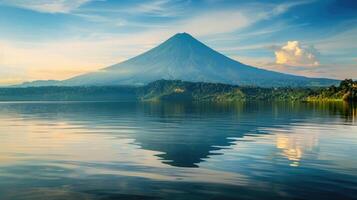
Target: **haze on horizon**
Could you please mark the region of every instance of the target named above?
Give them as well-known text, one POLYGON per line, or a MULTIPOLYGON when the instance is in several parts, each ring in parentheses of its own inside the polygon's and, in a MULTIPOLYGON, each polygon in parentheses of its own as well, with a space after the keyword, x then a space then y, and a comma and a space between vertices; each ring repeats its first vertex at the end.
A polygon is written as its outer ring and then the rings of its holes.
POLYGON ((243 63, 262 68, 281 72, 312 77, 342 78, 357 78, 357 3, 352 0, 308 0, 295 2, 274 0, 264 1, 210 0, 156 0, 148 1, 80 0, 0 0, 0 85, 9 85, 31 80, 66 79, 81 74, 97 70, 135 56, 157 45, 178 32, 188 32, 207 45, 224 54, 243 63))

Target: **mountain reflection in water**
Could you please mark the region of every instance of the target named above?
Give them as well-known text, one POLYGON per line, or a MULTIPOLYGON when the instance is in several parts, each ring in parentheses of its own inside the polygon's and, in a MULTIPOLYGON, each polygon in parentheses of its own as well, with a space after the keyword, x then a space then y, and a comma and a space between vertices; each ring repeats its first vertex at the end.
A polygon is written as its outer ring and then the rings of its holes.
POLYGON ((312 197, 330 199, 348 199, 356 197, 357 160, 353 157, 357 149, 356 106, 344 103, 231 103, 227 104, 207 103, 158 103, 78 102, 18 102, 18 103, 0 103, 0 199, 76 199, 80 198, 95 199, 153 199, 174 197, 180 199, 200 199, 219 198, 232 199, 243 198, 254 199, 278 197, 308 199, 312 197))

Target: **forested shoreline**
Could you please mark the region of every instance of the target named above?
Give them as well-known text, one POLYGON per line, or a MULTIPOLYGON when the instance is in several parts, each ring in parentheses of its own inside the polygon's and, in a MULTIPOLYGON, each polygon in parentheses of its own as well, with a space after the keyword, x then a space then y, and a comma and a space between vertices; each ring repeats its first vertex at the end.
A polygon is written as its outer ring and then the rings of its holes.
POLYGON ((215 102, 228 101, 322 101, 357 101, 357 82, 350 79, 346 79, 337 86, 332 86, 327 88, 317 87, 302 87, 298 88, 288 87, 265 88, 261 87, 228 85, 228 84, 196 82, 189 82, 177 80, 158 80, 143 86, 85 86, 69 87, 57 86, 35 87, 0 88, 0 101, 160 101, 211 101, 215 102))

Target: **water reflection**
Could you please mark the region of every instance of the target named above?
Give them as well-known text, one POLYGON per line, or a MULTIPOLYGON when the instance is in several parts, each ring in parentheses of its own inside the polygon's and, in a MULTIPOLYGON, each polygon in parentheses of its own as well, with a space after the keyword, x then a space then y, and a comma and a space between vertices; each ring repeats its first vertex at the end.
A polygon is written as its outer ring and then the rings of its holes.
POLYGON ((308 104, 314 109, 324 112, 324 111, 329 113, 330 115, 335 116, 339 116, 347 122, 350 123, 355 123, 357 120, 357 106, 355 103, 341 102, 329 102, 325 103, 321 102, 317 102, 308 104))
MULTIPOLYGON (((50 103, 46 104, 40 103, 30 104, 2 104, 1 109, 1 127, 7 127, 2 132, 14 132, 11 136, 13 141, 3 145, 3 150, 11 147, 13 152, 26 151, 41 151, 45 148, 50 151, 54 150, 53 155, 65 146, 69 152, 79 153, 77 145, 81 145, 80 142, 85 141, 85 145, 98 148, 102 150, 107 149, 105 154, 99 154, 97 159, 104 159, 107 155, 111 155, 114 150, 105 148, 112 145, 104 141, 95 141, 91 144, 90 136, 79 133, 94 134, 108 134, 114 138, 133 139, 132 143, 145 150, 156 152, 155 156, 166 164, 181 167, 198 167, 199 163, 211 156, 216 154, 217 150, 230 146, 236 140, 252 133, 266 134, 272 131, 258 131, 264 128, 271 128, 310 120, 314 120, 319 123, 332 122, 335 116, 339 116, 347 122, 355 123, 356 108, 350 105, 342 104, 290 104, 286 103, 274 104, 255 103, 251 104, 247 103, 227 104, 157 103, 140 104, 134 103, 85 103, 50 103), (26 127, 26 134, 22 139, 29 145, 25 147, 15 142, 22 131, 19 126, 26 127), (326 113, 333 116, 332 119, 326 118, 326 113)), ((281 149, 292 162, 292 165, 298 165, 298 161, 301 157, 303 152, 294 139, 284 134, 277 138, 277 148, 281 149)), ((95 148, 91 154, 91 157, 96 156, 95 148)), ((108 157, 108 161, 113 159, 113 155, 108 157)), ((91 151, 90 147, 85 152, 91 151)))
POLYGON ((281 136, 277 138, 277 148, 282 150, 284 156, 286 156, 292 163, 289 165, 294 167, 299 166, 299 162, 302 156, 302 149, 295 144, 297 143, 293 143, 288 137, 282 136, 281 138, 281 136))
POLYGON ((304 134, 304 138, 301 138, 301 135, 289 134, 282 134, 278 133, 276 136, 276 146, 280 151, 281 149, 281 154, 285 157, 290 161, 290 166, 294 167, 298 167, 303 156, 308 152, 313 152, 314 148, 318 146, 318 138, 319 137, 314 134, 304 134))
POLYGON ((221 199, 249 198, 254 199, 274 199, 278 197, 308 199, 312 196, 319 197, 323 194, 328 194, 326 199, 342 196, 348 199, 356 195, 357 161, 353 156, 357 151, 356 120, 356 106, 342 103, 325 104, 275 103, 197 104, 193 103, 112 103, 69 102, 53 103, 35 102, 31 103, 0 103, 0 199, 51 199, 125 199, 129 198, 146 199, 168 198, 173 196, 183 199, 215 197, 221 199), (325 188, 319 187, 323 183, 325 188))

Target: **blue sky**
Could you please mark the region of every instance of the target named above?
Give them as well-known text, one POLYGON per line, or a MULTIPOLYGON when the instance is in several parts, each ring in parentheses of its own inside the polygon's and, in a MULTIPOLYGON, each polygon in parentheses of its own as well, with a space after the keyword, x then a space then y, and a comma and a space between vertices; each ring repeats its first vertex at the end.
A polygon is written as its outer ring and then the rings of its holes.
POLYGON ((291 1, 269 0, 262 1, 230 0, 112 0, 0 0, 0 86, 32 80, 63 79, 102 68, 134 56, 147 50, 162 42, 177 32, 187 32, 211 47, 236 60, 258 67, 288 73, 316 77, 345 78, 357 78, 357 1, 349 0, 311 0, 291 1))

